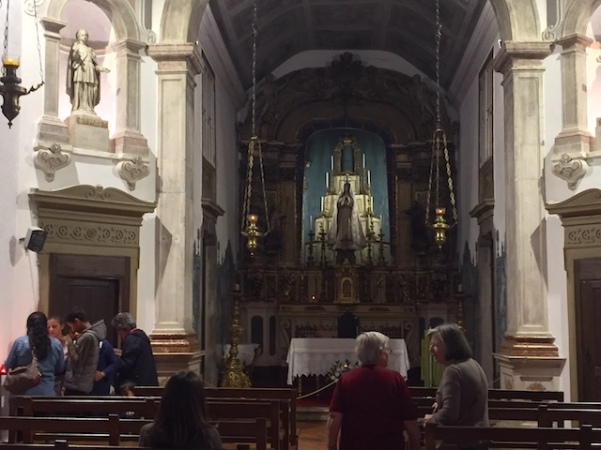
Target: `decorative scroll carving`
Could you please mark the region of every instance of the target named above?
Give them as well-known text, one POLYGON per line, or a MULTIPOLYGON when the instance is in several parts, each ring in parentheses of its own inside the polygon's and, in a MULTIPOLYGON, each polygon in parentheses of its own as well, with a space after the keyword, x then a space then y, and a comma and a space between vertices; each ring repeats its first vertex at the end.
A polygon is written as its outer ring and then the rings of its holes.
POLYGON ((566 240, 565 247, 568 248, 579 246, 601 245, 601 224, 595 224, 595 225, 570 228, 566 235, 566 240))
POLYGON ((44 219, 40 221, 40 225, 48 234, 48 238, 55 242, 80 242, 88 244, 110 244, 131 247, 138 247, 138 229, 140 228, 135 226, 94 224, 78 223, 74 224, 52 219, 44 219))
POLYGON ((122 161, 117 164, 117 170, 121 178, 126 181, 129 190, 134 190, 136 182, 146 177, 150 172, 148 164, 144 162, 140 156, 136 155, 130 160, 126 160, 122 161))
POLYGON ((55 143, 48 147, 38 146, 34 152, 34 165, 44 173, 46 181, 50 182, 54 181, 56 171, 57 171, 69 165, 71 158, 70 154, 63 151, 60 145, 55 143))
POLYGON ((578 181, 585 175, 588 169, 588 164, 584 158, 573 158, 567 154, 563 154, 558 162, 555 163, 553 167, 553 173, 562 179, 567 181, 569 189, 574 190, 578 181))
POLYGON ((559 37, 561 26, 563 25, 564 15, 564 5, 563 7, 564 0, 547 0, 547 23, 550 25, 542 32, 542 39, 546 41, 555 41, 559 37))

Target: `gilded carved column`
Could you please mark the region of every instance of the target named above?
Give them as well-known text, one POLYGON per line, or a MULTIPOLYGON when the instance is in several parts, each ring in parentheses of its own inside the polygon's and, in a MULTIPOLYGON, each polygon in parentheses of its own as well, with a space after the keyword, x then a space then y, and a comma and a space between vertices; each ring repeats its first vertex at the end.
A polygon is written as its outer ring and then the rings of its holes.
POLYGON ((195 233, 193 191, 193 172, 195 165, 195 154, 193 144, 195 75, 200 72, 200 56, 192 43, 150 45, 148 54, 158 63, 158 158, 157 163, 161 181, 158 187, 158 196, 156 242, 156 275, 157 279, 155 328, 151 335, 152 343, 159 366, 160 375, 167 375, 186 366, 199 371, 201 354, 193 328, 192 318, 193 250, 195 233))
POLYGON ((586 73, 586 49, 592 41, 589 37, 576 34, 558 39, 557 44, 562 46, 561 59, 562 87, 563 101, 563 128, 560 134, 556 137, 553 154, 553 173, 567 182, 570 189, 575 189, 578 181, 586 174, 588 167, 586 158, 591 149, 592 136, 588 130, 587 119, 587 90, 583 87, 587 86, 586 73))
POLYGON ((540 185, 542 166, 541 150, 544 138, 543 129, 544 114, 543 79, 544 69, 541 61, 551 53, 549 43, 537 42, 507 42, 495 60, 495 69, 503 74, 505 127, 505 192, 507 300, 507 330, 500 352, 495 355, 501 370, 501 387, 517 389, 558 389, 558 377, 565 360, 558 357, 558 349, 548 328, 547 290, 545 280, 546 259, 543 250, 546 245, 546 236, 544 232, 544 206, 540 185))

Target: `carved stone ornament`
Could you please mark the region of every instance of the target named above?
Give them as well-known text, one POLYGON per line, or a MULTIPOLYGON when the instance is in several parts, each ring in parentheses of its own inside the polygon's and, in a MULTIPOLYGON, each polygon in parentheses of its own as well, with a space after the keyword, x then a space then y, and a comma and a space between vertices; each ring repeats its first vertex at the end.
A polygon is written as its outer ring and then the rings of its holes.
POLYGON ((55 143, 49 147, 39 146, 35 149, 33 158, 35 167, 43 172, 44 172, 46 181, 50 182, 54 181, 56 171, 57 171, 69 165, 71 158, 70 154, 63 151, 60 145, 55 143))
POLYGON ((126 160, 122 161, 117 164, 117 170, 121 178, 127 182, 128 190, 134 190, 136 182, 146 177, 150 172, 148 164, 144 162, 140 156, 136 155, 130 160, 126 160))
POLYGON ((567 181, 569 189, 574 190, 578 181, 585 175, 588 169, 588 164, 584 158, 578 158, 576 159, 567 154, 563 154, 559 161, 555 162, 553 169, 553 173, 562 179, 567 181))

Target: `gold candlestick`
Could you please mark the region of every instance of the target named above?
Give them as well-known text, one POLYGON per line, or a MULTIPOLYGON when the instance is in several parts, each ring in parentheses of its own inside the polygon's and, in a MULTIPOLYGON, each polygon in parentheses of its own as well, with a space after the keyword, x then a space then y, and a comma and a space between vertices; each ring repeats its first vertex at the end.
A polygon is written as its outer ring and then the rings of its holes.
POLYGON ((243 365, 238 358, 238 346, 242 332, 242 328, 239 323, 240 314, 238 300, 236 299, 234 303, 232 318, 232 324, 230 327, 230 333, 231 345, 228 358, 226 364, 225 374, 221 383, 221 387, 243 388, 247 388, 251 386, 248 376, 244 371, 243 365))

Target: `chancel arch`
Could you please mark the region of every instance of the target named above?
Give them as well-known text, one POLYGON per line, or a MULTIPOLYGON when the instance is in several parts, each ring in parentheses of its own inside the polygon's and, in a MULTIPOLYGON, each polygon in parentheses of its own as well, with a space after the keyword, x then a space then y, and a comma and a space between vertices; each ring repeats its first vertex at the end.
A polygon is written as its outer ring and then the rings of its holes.
MULTIPOLYGON (((343 53, 321 70, 302 69, 279 78, 267 78, 257 92, 257 130, 264 154, 266 193, 271 229, 258 253, 251 259, 243 254, 241 261, 241 307, 244 327, 249 331, 258 320, 265 323, 273 316, 277 317, 276 354, 259 356, 258 365, 272 366, 282 359, 291 339, 297 337, 337 337, 338 317, 347 310, 357 316, 362 328, 379 330, 394 338, 405 338, 412 366, 419 366, 421 340, 424 325, 434 316, 454 321, 456 313, 457 274, 454 231, 442 252, 434 251, 425 223, 432 136, 436 125, 436 92, 429 80, 363 64, 350 53, 343 53)), ((443 100, 441 122, 452 137, 458 125, 450 119, 443 100)), ((246 152, 251 127, 250 116, 241 129, 241 153, 246 152)), ((448 148, 453 158, 455 147, 451 138, 448 148)))

